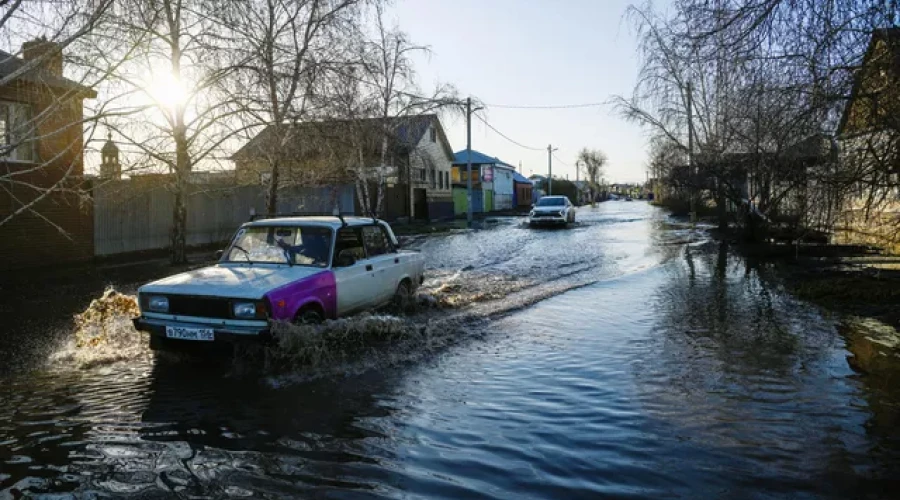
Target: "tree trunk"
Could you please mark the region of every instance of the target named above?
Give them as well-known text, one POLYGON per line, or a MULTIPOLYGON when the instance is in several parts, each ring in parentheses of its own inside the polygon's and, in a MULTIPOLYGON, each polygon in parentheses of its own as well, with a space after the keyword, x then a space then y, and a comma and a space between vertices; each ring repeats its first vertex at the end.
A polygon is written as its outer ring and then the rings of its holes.
POLYGON ((175 171, 173 222, 171 237, 171 247, 170 262, 174 265, 187 262, 186 247, 186 235, 187 229, 186 224, 187 214, 186 201, 188 186, 188 175, 191 169, 184 127, 178 124, 175 131, 176 160, 175 171))
POLYGON ((272 162, 272 168, 266 195, 266 207, 268 217, 273 217, 277 215, 278 188, 279 180, 279 165, 277 160, 272 162))
POLYGON ((725 194, 725 190, 722 182, 719 180, 717 187, 717 205, 719 221, 719 231, 724 234, 728 228, 727 202, 725 194))
POLYGON ((173 222, 171 234, 171 245, 170 262, 174 265, 183 263, 187 261, 186 254, 186 210, 184 186, 176 174, 176 179, 174 193, 175 196, 173 214, 173 222))

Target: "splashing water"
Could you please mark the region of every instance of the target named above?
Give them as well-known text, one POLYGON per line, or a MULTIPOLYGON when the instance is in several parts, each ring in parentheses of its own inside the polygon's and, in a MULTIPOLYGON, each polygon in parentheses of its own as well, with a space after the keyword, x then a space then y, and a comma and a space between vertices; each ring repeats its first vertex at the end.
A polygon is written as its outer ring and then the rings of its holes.
POLYGON ((74 333, 50 359, 52 365, 71 365, 84 369, 96 366, 150 358, 151 352, 148 348, 148 340, 147 335, 134 329, 130 319, 140 314, 136 297, 120 293, 113 288, 107 288, 101 297, 94 299, 84 311, 74 317, 75 329, 74 333))

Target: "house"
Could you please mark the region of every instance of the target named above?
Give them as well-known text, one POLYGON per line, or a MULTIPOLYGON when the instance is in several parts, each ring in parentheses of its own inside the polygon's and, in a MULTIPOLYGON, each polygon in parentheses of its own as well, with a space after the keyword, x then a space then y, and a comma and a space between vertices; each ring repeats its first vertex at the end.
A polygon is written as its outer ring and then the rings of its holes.
POLYGON ((488 212, 496 210, 507 210, 512 208, 514 188, 513 177, 514 167, 496 158, 474 150, 469 155, 467 150, 462 150, 455 153, 452 176, 454 209, 457 215, 466 214, 468 207, 468 192, 467 172, 469 161, 471 161, 472 191, 472 212, 477 213, 488 212))
POLYGON ((838 128, 839 162, 845 178, 855 182, 855 188, 843 204, 842 225, 846 230, 841 242, 874 244, 900 250, 900 191, 900 79, 900 27, 874 30, 860 67, 855 76, 853 89, 838 128))
POLYGON ((514 208, 520 210, 526 210, 530 208, 534 202, 533 197, 533 182, 518 172, 514 172, 514 201, 513 199, 514 208))
POLYGON ((514 178, 517 171, 512 166, 499 162, 494 165, 493 172, 493 211, 508 211, 514 208, 515 189, 514 184, 514 178))
POLYGON ((453 153, 437 115, 428 114, 386 119, 327 120, 287 124, 280 127, 268 126, 239 149, 231 158, 235 163, 235 174, 239 183, 254 185, 268 184, 274 163, 279 165, 279 187, 296 186, 329 186, 355 184, 357 191, 358 213, 369 214, 376 210, 379 185, 384 195, 381 216, 389 220, 408 218, 433 220, 453 217, 450 176, 453 153), (368 198, 370 207, 361 206, 359 201, 368 198))
POLYGON ((21 58, 0 50, 0 81, 7 81, 0 89, 0 184, 0 243, 0 270, 84 260, 93 258, 93 225, 90 205, 79 195, 83 176, 83 99, 97 97, 93 90, 63 76, 63 54, 60 45, 42 38, 23 43, 21 58))

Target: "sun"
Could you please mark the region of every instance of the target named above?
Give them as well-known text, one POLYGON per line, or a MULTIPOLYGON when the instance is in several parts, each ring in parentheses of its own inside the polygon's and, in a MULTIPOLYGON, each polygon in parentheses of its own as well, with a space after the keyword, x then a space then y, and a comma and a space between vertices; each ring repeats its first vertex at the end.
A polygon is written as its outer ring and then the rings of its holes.
POLYGON ((146 86, 146 90, 150 97, 160 106, 173 111, 177 106, 184 105, 188 98, 188 94, 183 82, 178 79, 168 71, 159 71, 152 74, 146 86))

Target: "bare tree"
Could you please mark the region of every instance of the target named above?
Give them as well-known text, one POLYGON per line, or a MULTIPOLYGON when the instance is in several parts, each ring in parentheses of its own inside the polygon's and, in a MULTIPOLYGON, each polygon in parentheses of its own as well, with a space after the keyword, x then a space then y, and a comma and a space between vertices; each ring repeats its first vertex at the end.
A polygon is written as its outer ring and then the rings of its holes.
POLYGON ((127 0, 119 3, 117 14, 117 31, 110 35, 124 39, 137 39, 141 41, 132 58, 116 72, 119 90, 129 97, 125 99, 110 94, 109 99, 116 102, 121 113, 129 115, 128 119, 116 121, 112 125, 144 162, 157 165, 170 174, 169 188, 174 196, 170 259, 173 264, 186 261, 187 203, 190 187, 190 174, 198 166, 209 168, 225 156, 223 146, 237 131, 234 118, 239 112, 230 94, 222 89, 232 69, 224 60, 223 49, 215 43, 224 28, 204 10, 208 6, 198 0, 127 0))
POLYGON ((599 149, 593 150, 584 147, 578 154, 578 162, 583 163, 585 172, 590 189, 591 205, 594 206, 595 202, 595 194, 600 188, 600 183, 603 173, 603 169, 608 161, 606 154, 599 149))
MULTIPOLYGON (((388 176, 399 176, 399 172, 388 163, 392 142, 398 138, 398 131, 409 124, 403 118, 445 109, 459 109, 460 103, 455 89, 449 85, 439 85, 428 95, 423 95, 416 82, 416 74, 410 57, 415 53, 428 53, 428 47, 414 44, 409 40, 407 35, 396 26, 388 26, 385 22, 383 5, 379 3, 375 5, 375 33, 372 39, 364 41, 361 46, 361 74, 370 93, 371 107, 381 123, 381 138, 379 166, 375 169, 375 179, 377 186, 376 213, 381 214, 384 206, 385 180, 388 176)), ((361 201, 365 207, 372 207, 367 196, 361 201)), ((367 184, 368 174, 360 170, 367 184)))
POLYGON ((276 212, 279 187, 284 184, 282 178, 284 165, 297 150, 295 143, 299 138, 294 133, 298 124, 310 116, 308 107, 315 104, 314 94, 320 90, 318 79, 333 77, 326 70, 342 53, 341 48, 356 32, 363 0, 302 0, 291 2, 268 0, 223 0, 220 15, 228 30, 230 54, 236 70, 233 91, 242 109, 253 126, 251 132, 258 132, 261 126, 267 128, 267 142, 252 154, 264 162, 267 176, 266 209, 270 215, 276 212))

